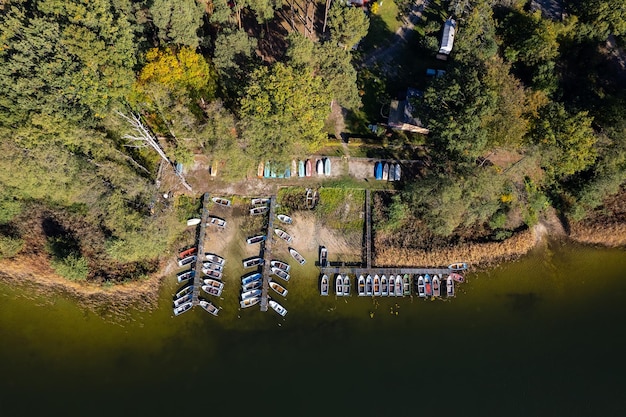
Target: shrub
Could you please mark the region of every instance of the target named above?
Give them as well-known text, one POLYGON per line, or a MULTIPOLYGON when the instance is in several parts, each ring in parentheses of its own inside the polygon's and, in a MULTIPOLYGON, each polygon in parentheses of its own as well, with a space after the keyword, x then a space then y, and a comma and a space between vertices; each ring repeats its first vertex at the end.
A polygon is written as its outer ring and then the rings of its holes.
POLYGON ((22 239, 5 236, 0 236, 0 259, 6 258, 10 258, 14 256, 22 250, 24 246, 24 242, 22 239))
POLYGON ((71 254, 66 257, 61 259, 52 259, 51 265, 55 272, 71 281, 83 281, 87 278, 89 271, 87 260, 82 256, 75 254, 71 254))

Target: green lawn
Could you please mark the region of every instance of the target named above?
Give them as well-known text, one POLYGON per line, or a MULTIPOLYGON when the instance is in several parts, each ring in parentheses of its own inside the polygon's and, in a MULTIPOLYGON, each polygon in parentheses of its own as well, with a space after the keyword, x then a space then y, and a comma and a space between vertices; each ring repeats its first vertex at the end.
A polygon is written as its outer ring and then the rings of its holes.
POLYGON ((370 27, 367 35, 362 42, 363 51, 367 52, 379 47, 383 46, 389 42, 398 28, 403 24, 398 19, 399 10, 393 0, 378 1, 379 5, 378 11, 375 15, 373 12, 370 16, 370 27))

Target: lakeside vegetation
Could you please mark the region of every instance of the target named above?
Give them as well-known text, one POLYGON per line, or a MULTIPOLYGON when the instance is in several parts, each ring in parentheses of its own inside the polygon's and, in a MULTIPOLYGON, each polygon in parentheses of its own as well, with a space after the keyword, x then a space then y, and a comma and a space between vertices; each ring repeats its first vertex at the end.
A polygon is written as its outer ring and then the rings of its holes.
MULTIPOLYGON (((553 20, 530 10, 525 0, 432 1, 406 42, 382 63, 364 64, 377 45, 387 46, 414 2, 385 0, 367 13, 334 0, 329 16, 328 32, 314 41, 290 28, 280 12, 282 1, 181 0, 176 2, 117 0, 10 0, 0 3, 0 258, 46 254, 53 269, 70 280, 108 283, 143 277, 159 269, 159 257, 181 243, 185 219, 198 214, 199 199, 177 182, 177 192, 159 182, 178 163, 192 168, 200 156, 220 163, 220 178, 235 183, 255 171, 260 159, 284 163, 327 149, 337 154, 345 152, 334 136, 359 137, 346 146, 350 155, 422 160, 424 166, 414 178, 406 178, 393 196, 380 193, 374 204, 377 231, 404 249, 433 251, 453 244, 502 241, 537 223, 547 210, 555 209, 566 223, 586 220, 609 198, 623 191, 626 180, 626 72, 620 63, 626 43, 626 4, 619 0, 564 0, 564 19, 553 20), (389 101, 408 87, 423 89, 424 95, 410 103, 431 132, 427 137, 390 131, 383 127, 389 101), (435 59, 443 21, 451 14, 457 20, 458 30, 452 54, 446 63, 435 59), (122 116, 136 115, 142 129, 156 140, 158 152, 122 116), (426 77, 426 67, 446 70, 441 78, 426 77), (347 114, 344 131, 335 131, 341 109, 347 114)), ((346 198, 361 201, 348 187, 357 187, 359 179, 330 180, 320 192, 325 205, 319 211, 350 231, 363 223, 353 212, 341 213, 336 203, 346 198)))

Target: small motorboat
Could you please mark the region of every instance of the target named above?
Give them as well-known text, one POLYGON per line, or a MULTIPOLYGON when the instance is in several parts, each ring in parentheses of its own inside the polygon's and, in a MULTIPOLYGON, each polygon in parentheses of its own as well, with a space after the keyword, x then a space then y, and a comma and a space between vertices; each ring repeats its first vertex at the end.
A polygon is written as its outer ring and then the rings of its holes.
POLYGON ((188 265, 196 261, 197 257, 195 255, 191 255, 179 260, 178 261, 178 266, 181 267, 188 265))
POLYGON ((288 290, 284 287, 278 283, 270 280, 269 283, 270 288, 271 288, 280 295, 284 297, 288 294, 288 290))
POLYGON ((181 289, 175 294, 174 299, 178 299, 190 293, 192 293, 194 288, 193 285, 189 285, 185 286, 181 289))
POLYGON ((396 279, 394 275, 390 275, 388 285, 388 296, 391 296, 389 297, 395 296, 395 287, 396 279))
POLYGON ((328 252, 326 247, 325 246, 321 246, 320 251, 320 266, 322 267, 326 267, 327 265, 327 258, 328 252))
POLYGON ((173 311, 176 317, 177 316, 188 311, 192 308, 193 305, 191 301, 189 301, 177 307, 174 307, 173 311))
POLYGON ((192 218, 187 220, 187 226, 194 226, 200 224, 201 220, 202 219, 196 218, 192 218))
POLYGON ((425 282, 424 277, 420 275, 418 278, 417 283, 417 290, 419 297, 425 297, 425 282))
POLYGON ((224 198, 218 197, 213 197, 212 200, 215 203, 222 206, 226 207, 230 207, 232 203, 231 202, 230 200, 224 198))
POLYGON ((389 172, 389 165, 388 163, 384 163, 383 168, 382 179, 383 181, 387 181, 388 180, 389 172))
POLYGON ((250 298, 240 301, 240 307, 243 308, 247 308, 255 305, 259 303, 260 301, 260 297, 252 297, 254 298, 250 298))
POLYGON ((192 292, 187 294, 183 295, 183 296, 176 299, 173 303, 174 303, 174 307, 178 307, 187 302, 191 301, 193 296, 192 292))
POLYGON ((205 253, 205 258, 210 262, 219 264, 223 266, 224 266, 225 262, 225 259, 215 254, 209 253, 205 253))
POLYGON ((373 294, 373 280, 371 276, 372 275, 367 275, 366 282, 365 296, 372 296, 373 294))
POLYGON ((223 266, 217 263, 206 261, 207 262, 203 262, 203 269, 209 270, 213 270, 219 272, 223 272, 223 266))
POLYGON ((270 199, 268 198, 254 198, 252 199, 251 200, 251 205, 254 206, 262 205, 266 205, 270 203, 270 199))
POLYGON ((247 239, 247 244, 254 244, 262 242, 266 240, 266 236, 264 235, 256 235, 258 236, 254 236, 247 239))
POLYGON ((412 295, 411 294, 411 279, 409 274, 405 274, 403 278, 403 295, 408 296, 412 295))
POLYGON ((446 279, 447 293, 447 297, 451 297, 455 296, 454 279, 450 276, 449 275, 446 279))
POLYGON ((387 296, 388 294, 388 280, 386 276, 387 275, 382 275, 381 278, 381 286, 380 293, 379 295, 383 296, 387 296))
POLYGON ((191 279, 195 276, 195 270, 188 270, 177 273, 177 281, 178 283, 182 283, 191 279))
POLYGON ((218 316, 219 310, 217 307, 210 302, 205 300, 199 300, 199 305, 205 310, 211 314, 215 316, 218 316))
POLYGON ((324 165, 323 160, 319 159, 316 162, 316 172, 318 176, 320 176, 324 175, 324 165))
POLYGON ((396 297, 400 297, 404 294, 403 293, 402 291, 403 289, 402 277, 399 275, 396 276, 395 291, 395 295, 396 297))
POLYGON ((273 274, 286 281, 289 281, 290 277, 290 275, 285 271, 281 269, 274 267, 272 267, 271 270, 272 274, 273 274))
POLYGON ((455 281, 459 283, 463 283, 465 280, 465 278, 461 275, 455 272, 451 272, 449 276, 455 281))
POLYGON ((366 295, 365 286, 365 277, 362 275, 360 275, 358 279, 358 296, 364 296, 366 295))
POLYGON ((251 282, 259 280, 262 278, 262 274, 258 272, 254 273, 253 273, 246 275, 245 274, 242 278, 242 285, 245 285, 251 282))
POLYGON ((270 207, 264 206, 256 206, 258 207, 254 207, 249 210, 251 216, 252 215, 260 215, 265 213, 268 212, 269 208, 270 207))
POLYGON ((287 313, 287 310, 281 305, 277 302, 273 300, 270 300, 269 303, 270 307, 280 315, 284 317, 287 313))
POLYGON ((453 271, 459 271, 468 269, 468 264, 464 262, 457 262, 449 265, 448 268, 453 271))
POLYGON ((269 178, 271 174, 270 161, 268 161, 265 163, 264 170, 264 178, 269 178))
POLYGON ((282 239, 288 243, 290 243, 294 240, 293 239, 289 234, 284 231, 280 229, 274 229, 275 233, 282 239))
POLYGON ((202 271, 204 274, 211 278, 218 279, 222 279, 222 272, 217 271, 203 268, 202 271))
POLYGON ((260 257, 254 257, 242 261, 244 269, 250 268, 262 265, 264 264, 264 259, 260 257))
POLYGON ((343 278, 343 296, 350 296, 350 278, 348 275, 344 275, 343 278))
POLYGON ((323 159, 324 171, 324 175, 329 176, 331 173, 331 162, 329 158, 325 158, 323 159))
POLYGON ((310 159, 307 159, 305 165, 305 176, 307 177, 311 177, 312 173, 312 164, 310 159))
POLYGON ((244 300, 249 298, 253 298, 261 296, 262 290, 260 289, 255 289, 247 291, 241 293, 241 299, 244 300))
POLYGON ((439 276, 440 275, 435 274, 433 277, 432 281, 432 285, 433 297, 440 297, 441 293, 440 292, 440 286, 441 282, 439 276))
POLYGON ((195 255, 197 250, 197 248, 196 247, 193 247, 189 248, 180 252, 178 256, 180 260, 181 259, 182 259, 192 255, 195 255))
POLYGON ((258 166, 257 173, 257 177, 259 178, 263 178, 264 174, 264 163, 261 161, 258 166))
POLYGON ((249 291, 254 289, 258 289, 262 287, 263 283, 263 281, 259 278, 260 279, 251 282, 244 285, 242 285, 242 291, 244 292, 249 291))
POLYGON ((298 176, 300 177, 304 177, 305 175, 305 162, 301 160, 299 160, 298 163, 298 176))
POLYGON ((289 251, 291 255, 300 265, 304 265, 306 262, 305 258, 293 248, 289 248, 289 251))
POLYGON ((282 270, 286 272, 289 272, 290 268, 290 266, 288 263, 278 260, 274 260, 270 261, 270 267, 275 267, 282 270))
POLYGON ((207 226, 211 225, 216 226, 222 228, 226 227, 227 221, 218 217, 212 216, 209 217, 209 223, 208 221, 207 226))
POLYGON ((338 274, 336 277, 335 288, 337 297, 338 296, 343 296, 343 279, 342 275, 338 274))
POLYGON ((202 290, 206 292, 207 294, 212 295, 217 297, 221 296, 222 292, 223 289, 221 289, 217 287, 213 287, 209 285, 205 285, 201 286, 202 290))
POLYGON ((375 275, 373 279, 373 295, 375 296, 379 296, 381 295, 381 291, 380 278, 378 275, 375 275))
POLYGON ((424 277, 425 295, 428 297, 432 296, 433 292, 432 285, 432 280, 429 274, 426 274, 424 277))
POLYGON ((283 214, 279 214, 277 217, 282 223, 289 224, 289 225, 292 224, 292 218, 288 216, 283 214))
POLYGON ((323 275, 321 278, 320 283, 320 295, 324 296, 328 296, 329 286, 329 279, 327 275, 323 275))
POLYGON ((375 163, 374 173, 376 181, 377 180, 382 180, 383 169, 383 165, 381 161, 375 163))

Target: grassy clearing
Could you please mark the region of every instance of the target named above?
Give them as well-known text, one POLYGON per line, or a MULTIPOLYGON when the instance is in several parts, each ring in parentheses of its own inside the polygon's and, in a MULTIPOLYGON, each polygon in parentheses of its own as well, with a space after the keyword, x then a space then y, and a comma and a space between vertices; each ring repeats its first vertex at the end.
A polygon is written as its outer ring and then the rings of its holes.
POLYGON ((359 231, 363 229, 363 220, 362 212, 364 211, 365 193, 364 189, 328 188, 324 187, 319 190, 320 196, 320 202, 315 210, 318 217, 323 220, 326 226, 335 229, 345 231, 359 231))
POLYGON ((370 14, 370 27, 367 35, 362 42, 362 49, 367 52, 377 48, 382 47, 389 43, 395 33, 402 24, 398 18, 399 12, 398 8, 394 1, 388 0, 382 2, 382 7, 378 1, 377 13, 370 14))

